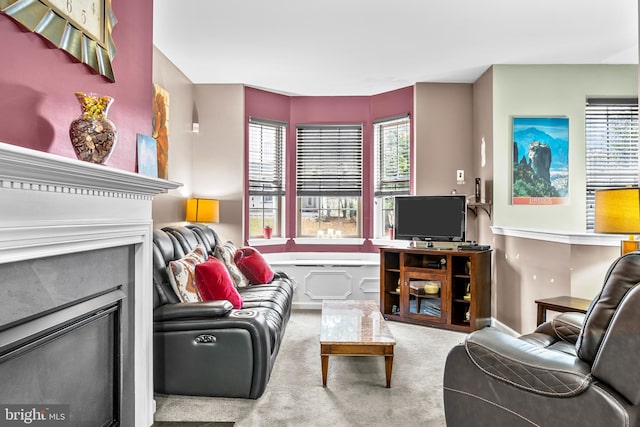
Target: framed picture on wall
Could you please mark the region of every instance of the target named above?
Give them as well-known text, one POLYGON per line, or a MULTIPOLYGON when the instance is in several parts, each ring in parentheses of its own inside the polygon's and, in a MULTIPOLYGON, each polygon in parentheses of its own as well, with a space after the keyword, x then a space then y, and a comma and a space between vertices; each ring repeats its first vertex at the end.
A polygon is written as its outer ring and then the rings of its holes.
POLYGON ((559 205, 568 203, 569 189, 568 185, 569 171, 569 119, 565 117, 513 117, 512 129, 513 152, 512 161, 512 205, 559 205))
POLYGON ((153 137, 141 134, 137 134, 137 156, 138 172, 139 174, 155 178, 159 177, 158 176, 157 141, 153 137))
POLYGON ((157 84, 153 84, 152 127, 152 137, 157 141, 158 173, 158 177, 164 179, 168 179, 168 176, 169 132, 168 128, 169 124, 169 92, 157 84))

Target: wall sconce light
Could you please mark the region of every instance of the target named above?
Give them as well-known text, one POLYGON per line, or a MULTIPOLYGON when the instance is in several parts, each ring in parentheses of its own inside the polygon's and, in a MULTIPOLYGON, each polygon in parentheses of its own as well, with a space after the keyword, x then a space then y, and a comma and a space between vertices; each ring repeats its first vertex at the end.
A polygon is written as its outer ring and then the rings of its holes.
POLYGON ((187 200, 185 221, 192 222, 202 222, 219 223, 219 200, 211 199, 191 198, 187 200))
POLYGON ((598 233, 625 234, 629 234, 629 240, 621 240, 621 255, 640 249, 640 241, 636 239, 635 235, 640 233, 640 188, 621 188, 600 190, 596 191, 595 198, 595 218, 594 231, 598 233))
POLYGON ((199 120, 197 106, 194 102, 194 104, 192 110, 192 133, 199 133, 199 120))

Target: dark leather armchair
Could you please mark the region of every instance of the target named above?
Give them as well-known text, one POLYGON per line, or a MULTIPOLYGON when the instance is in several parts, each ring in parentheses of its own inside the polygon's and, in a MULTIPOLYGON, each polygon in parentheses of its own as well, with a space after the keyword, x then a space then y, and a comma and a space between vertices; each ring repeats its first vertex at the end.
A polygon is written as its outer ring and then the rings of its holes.
POLYGON ((533 333, 516 337, 488 327, 470 334, 463 344, 453 348, 447 358, 444 376, 444 405, 447 426, 639 426, 640 420, 640 252, 634 252, 618 258, 607 272, 602 290, 592 303, 586 314, 564 313, 541 325, 533 333))

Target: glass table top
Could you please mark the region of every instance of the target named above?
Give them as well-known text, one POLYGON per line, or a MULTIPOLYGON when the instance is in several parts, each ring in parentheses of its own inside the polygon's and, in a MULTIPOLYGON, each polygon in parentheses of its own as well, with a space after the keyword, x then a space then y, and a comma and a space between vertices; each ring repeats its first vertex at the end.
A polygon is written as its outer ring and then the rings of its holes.
POLYGON ((380 311, 377 302, 365 300, 324 300, 322 307, 322 316, 320 342, 324 344, 336 343, 343 344, 395 344, 395 340, 388 327, 380 311))

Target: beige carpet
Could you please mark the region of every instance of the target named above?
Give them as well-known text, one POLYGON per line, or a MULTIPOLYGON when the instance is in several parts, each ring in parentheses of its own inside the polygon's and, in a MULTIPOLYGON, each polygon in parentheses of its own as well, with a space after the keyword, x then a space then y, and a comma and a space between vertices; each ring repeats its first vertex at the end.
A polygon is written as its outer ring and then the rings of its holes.
POLYGON ((320 311, 293 311, 269 384, 263 396, 256 400, 156 395, 157 409, 155 418, 159 421, 211 421, 234 422, 237 427, 274 426, 431 426, 445 426, 442 397, 442 381, 445 359, 450 348, 464 340, 465 334, 445 330, 390 321, 388 324, 396 340, 391 389, 385 389, 384 357, 330 357, 327 389, 322 387, 319 347, 320 311))

